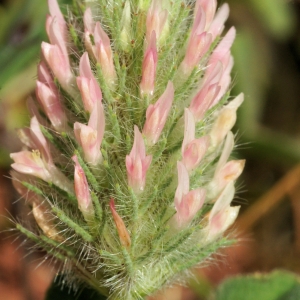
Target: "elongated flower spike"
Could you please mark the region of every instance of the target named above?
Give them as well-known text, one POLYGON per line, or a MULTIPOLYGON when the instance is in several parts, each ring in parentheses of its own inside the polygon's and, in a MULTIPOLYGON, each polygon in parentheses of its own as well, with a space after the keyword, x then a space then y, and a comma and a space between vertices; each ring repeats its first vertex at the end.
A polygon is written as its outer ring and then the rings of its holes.
POLYGON ((157 101, 154 105, 150 104, 146 112, 146 121, 143 130, 142 134, 146 137, 148 145, 152 145, 156 144, 159 138, 164 127, 169 113, 171 108, 174 97, 174 88, 173 84, 170 80, 165 91, 157 101))
POLYGON ((195 123, 194 118, 192 114, 189 109, 185 109, 185 128, 184 137, 182 145, 182 161, 188 171, 195 169, 199 164, 204 156, 209 146, 209 137, 205 136, 195 140, 195 123))
POLYGON ((205 199, 206 193, 205 189, 200 188, 190 191, 189 190, 189 176, 187 170, 184 165, 180 162, 177 163, 178 179, 178 185, 175 194, 175 207, 177 212, 175 216, 176 221, 178 228, 187 225, 193 218, 203 205, 205 199))
POLYGON ((86 46, 91 55, 93 55, 96 60, 100 65, 106 82, 112 89, 117 80, 117 77, 113 61, 113 55, 110 43, 110 40, 108 36, 102 28, 99 22, 94 23, 92 16, 91 8, 88 8, 84 14, 85 36, 85 40, 86 46))
POLYGON ((42 43, 42 55, 38 70, 36 94, 28 103, 31 117, 30 127, 18 131, 24 146, 23 151, 12 154, 14 185, 31 206, 36 225, 33 232, 17 223, 17 228, 55 258, 61 260, 66 281, 76 288, 81 281, 109 299, 143 300, 166 285, 182 279, 188 269, 197 263, 201 264, 221 247, 229 245, 225 231, 236 217, 239 208, 229 206, 235 192, 234 185, 244 166, 244 161, 229 159, 234 147, 234 137, 231 131, 236 119, 236 112, 243 100, 243 95, 229 97, 233 59, 230 50, 236 34, 233 27, 222 37, 225 22, 229 13, 229 6, 225 3, 217 10, 217 0, 104 0, 83 0, 80 5, 74 0, 68 7, 66 17, 59 8, 60 0, 48 0, 50 13, 46 21, 49 43, 42 43))
POLYGON ((209 241, 218 236, 219 236, 232 225, 236 218, 239 212, 240 206, 231 207, 230 204, 234 196, 235 191, 233 182, 230 182, 223 191, 217 199, 209 215, 208 234, 207 238, 209 241))
POLYGON ((128 249, 129 249, 131 245, 131 241, 130 236, 122 219, 117 212, 115 208, 115 205, 113 197, 110 201, 110 209, 115 223, 120 240, 122 246, 128 249))
POLYGON ((152 30, 151 38, 150 42, 145 53, 145 54, 142 67, 142 79, 140 85, 141 94, 144 95, 153 95, 155 84, 156 72, 158 56, 157 54, 156 37, 156 32, 152 30))
POLYGON ((78 161, 78 159, 76 155, 75 154, 72 158, 75 164, 74 173, 74 184, 76 197, 78 201, 78 207, 79 209, 82 213, 86 221, 89 222, 93 221, 94 217, 94 210, 88 183, 84 172, 78 161))
POLYGON ((63 110, 59 97, 58 91, 48 70, 45 64, 41 62, 38 68, 38 80, 36 84, 36 95, 38 100, 42 106, 46 114, 54 128, 55 129, 60 132, 66 131, 67 118, 63 110))
POLYGON ((81 94, 85 110, 91 113, 93 110, 95 106, 97 101, 102 101, 102 93, 97 81, 94 76, 90 65, 89 58, 87 52, 85 52, 81 58, 80 61, 80 76, 75 80, 77 80, 77 84, 81 94))
POLYGON ((239 106, 243 103, 244 99, 244 96, 245 95, 241 94, 238 96, 223 108, 220 112, 215 123, 214 124, 210 133, 211 140, 211 144, 213 147, 217 145, 221 142, 222 142, 224 138, 234 125, 236 121, 236 112, 239 106))
POLYGON ((91 165, 96 166, 100 164, 102 160, 102 155, 100 151, 100 148, 104 134, 105 126, 105 120, 104 109, 102 104, 100 100, 97 100, 96 104, 95 104, 89 119, 88 125, 77 122, 74 123, 74 133, 77 141, 82 148, 83 149, 85 161, 91 165))
POLYGON ((137 193, 139 193, 144 190, 145 185, 146 181, 146 173, 150 166, 152 160, 152 156, 146 156, 146 153, 144 141, 142 135, 139 130, 135 124, 134 129, 134 141, 132 149, 129 155, 126 156, 126 165, 128 181, 128 185, 137 193))

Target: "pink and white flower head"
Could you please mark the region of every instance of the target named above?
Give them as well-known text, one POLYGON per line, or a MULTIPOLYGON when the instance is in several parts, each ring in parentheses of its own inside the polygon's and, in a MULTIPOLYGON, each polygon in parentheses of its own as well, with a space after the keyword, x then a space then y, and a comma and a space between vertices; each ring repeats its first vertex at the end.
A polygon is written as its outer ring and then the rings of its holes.
POLYGON ((107 84, 112 88, 117 81, 117 77, 113 61, 113 55, 111 47, 110 40, 108 36, 102 28, 99 22, 94 23, 92 15, 92 11, 89 7, 85 12, 84 15, 85 37, 85 41, 86 47, 90 53, 90 55, 93 55, 96 60, 100 65, 105 79, 107 84), (92 43, 90 35, 92 35, 94 43, 92 43))
POLYGON ((72 158, 75 164, 74 173, 74 186, 76 197, 78 201, 78 207, 87 222, 92 221, 94 217, 94 210, 91 196, 88 183, 84 171, 80 165, 78 159, 76 155, 75 154, 72 158))
POLYGON ((134 141, 132 149, 129 155, 126 156, 126 165, 128 181, 128 184, 136 193, 141 192, 144 190, 146 182, 146 173, 150 166, 152 160, 152 156, 146 156, 146 153, 144 141, 142 135, 139 130, 135 124, 134 129, 134 141))
POLYGON ((66 126, 67 124, 67 118, 64 112, 59 98, 59 94, 57 89, 45 63, 41 62, 38 67, 38 80, 36 86, 36 94, 37 98, 44 110, 52 125, 57 131, 62 132, 67 130, 66 126))
POLYGON ((170 80, 165 91, 157 101, 154 105, 150 104, 146 112, 146 121, 143 130, 143 134, 146 138, 148 145, 152 145, 156 144, 159 138, 164 127, 169 113, 171 108, 174 97, 174 88, 173 84, 170 80))
POLYGON ((150 7, 148 11, 146 23, 146 40, 149 45, 151 42, 152 36, 152 32, 155 31, 157 41, 160 41, 163 36, 163 31, 167 31, 168 27, 168 11, 165 9, 163 9, 163 0, 152 0, 150 7))
POLYGON ((95 78, 91 69, 89 58, 87 52, 85 52, 81 58, 80 60, 80 64, 79 68, 80 72, 80 76, 75 80, 77 80, 77 84, 81 94, 85 110, 91 113, 97 102, 98 101, 102 101, 102 93, 97 81, 95 78))
POLYGON ((141 94, 144 95, 153 95, 155 86, 156 72, 158 56, 157 52, 156 39, 156 32, 152 30, 151 38, 147 48, 145 54, 142 66, 142 79, 140 85, 141 94))
POLYGON ((233 127, 236 121, 236 112, 240 105, 243 103, 244 99, 244 95, 240 93, 240 95, 230 102, 225 106, 222 109, 219 113, 217 118, 212 128, 210 133, 211 141, 211 146, 214 147, 220 144, 223 140, 227 134, 233 127))
POLYGON ((102 104, 100 100, 98 100, 95 105, 90 116, 89 121, 87 125, 77 122, 74 123, 74 133, 77 141, 82 148, 84 155, 85 161, 91 165, 96 166, 101 163, 102 159, 102 155, 100 149, 105 129, 105 120, 104 109, 102 104))
POLYGON ((131 241, 130 236, 124 223, 124 222, 117 212, 115 206, 115 204, 114 199, 111 199, 110 202, 110 208, 118 233, 120 240, 121 245, 126 248, 129 249, 131 245, 131 241))
POLYGON ((201 208, 205 200, 206 194, 205 189, 201 188, 196 189, 189 192, 189 175, 187 170, 182 162, 177 162, 178 180, 178 185, 175 194, 175 207, 177 212, 175 216, 175 220, 178 227, 181 227, 186 225, 193 219, 196 214, 201 208))
POLYGON ((182 145, 182 161, 188 171, 195 169, 199 164, 204 156, 209 146, 209 137, 205 136, 195 140, 195 121, 193 116, 189 109, 185 109, 185 126, 184 137, 182 145))
POLYGON ((233 182, 231 180, 227 185, 223 191, 216 200, 214 205, 209 215, 208 225, 207 227, 208 233, 207 237, 208 241, 212 240, 223 233, 225 231, 231 226, 237 217, 240 207, 241 206, 236 206, 232 207, 230 204, 234 196, 235 190, 233 182))

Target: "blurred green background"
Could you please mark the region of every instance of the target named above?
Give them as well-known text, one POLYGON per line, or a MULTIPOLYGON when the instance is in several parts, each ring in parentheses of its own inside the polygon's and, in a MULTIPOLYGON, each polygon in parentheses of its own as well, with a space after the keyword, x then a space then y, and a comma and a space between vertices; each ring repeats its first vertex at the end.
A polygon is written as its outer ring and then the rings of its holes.
MULTIPOLYGON (((233 94, 237 96, 242 90, 245 94, 245 101, 240 109, 236 129, 238 141, 236 156, 247 159, 246 169, 240 180, 237 202, 244 204, 241 210, 245 211, 255 203, 258 198, 266 192, 295 165, 300 162, 300 2, 284 0, 228 0, 231 10, 230 18, 227 23, 228 28, 233 25, 237 28, 237 37, 232 50, 235 61, 235 67, 233 73, 233 94)), ((0 0, 0 173, 6 175, 10 164, 9 153, 21 149, 16 134, 16 129, 28 124, 29 117, 26 106, 26 101, 34 91, 37 65, 39 59, 41 42, 47 39, 44 26, 47 9, 47 0, 0 0)), ((265 250, 256 250, 267 254, 271 250, 277 254, 268 260, 265 256, 253 262, 247 270, 270 269, 278 266, 293 269, 287 265, 295 262, 283 262, 277 257, 283 257, 287 248, 297 234, 292 216, 298 215, 287 201, 264 220, 264 224, 251 238, 262 243, 266 236, 268 237, 263 246, 265 250), (279 245, 285 244, 276 252, 273 245, 279 245)), ((66 4, 72 0, 60 0, 60 4, 66 4)), ((14 193, 9 193, 11 198, 15 197, 14 193)), ((3 182, 9 185, 8 181, 3 182)))

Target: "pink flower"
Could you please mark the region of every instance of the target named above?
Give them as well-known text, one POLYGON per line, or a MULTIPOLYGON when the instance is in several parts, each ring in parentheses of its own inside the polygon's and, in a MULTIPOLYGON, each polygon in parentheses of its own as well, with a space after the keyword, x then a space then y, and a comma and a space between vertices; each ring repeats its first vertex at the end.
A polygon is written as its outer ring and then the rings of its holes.
POLYGON ((216 236, 220 235, 232 225, 236 218, 239 212, 240 206, 231 207, 230 204, 234 196, 235 191, 233 182, 231 180, 227 185, 223 191, 217 199, 209 215, 208 228, 207 226, 208 232, 208 240, 213 240, 216 236))
POLYGON ((212 42, 212 35, 204 31, 206 26, 206 16, 204 10, 200 7, 198 7, 197 12, 196 18, 195 18, 190 38, 188 44, 185 57, 181 65, 181 67, 184 73, 185 74, 189 75, 193 69, 198 65, 200 61, 203 56, 208 50, 212 42))
POLYGON ((150 104, 146 112, 146 121, 143 129, 143 133, 146 138, 149 145, 154 145, 158 140, 164 127, 169 113, 171 108, 174 97, 174 88, 173 84, 170 80, 167 87, 165 91, 157 101, 154 105, 150 104))
POLYGON ((162 8, 162 1, 160 0, 153 0, 148 11, 146 23, 146 40, 149 45, 151 42, 153 31, 155 31, 157 40, 159 40, 163 31, 164 28, 167 24, 168 15, 168 11, 167 10, 162 8))
POLYGON ((80 75, 81 76, 77 77, 77 84, 81 94, 85 110, 91 113, 94 107, 96 102, 102 100, 102 95, 101 90, 96 79, 95 78, 91 69, 89 59, 87 52, 85 52, 81 58, 80 60, 80 64, 79 69, 80 71, 80 75))
POLYGON ((210 132, 211 142, 212 147, 214 147, 221 143, 227 134, 232 128, 234 125, 236 121, 236 112, 239 106, 243 103, 244 97, 242 93, 230 102, 225 106, 222 109, 219 113, 217 118, 210 132))
POLYGON ((17 153, 13 153, 9 155, 14 161, 15 162, 11 165, 13 169, 23 174, 32 175, 37 177, 43 180, 48 182, 51 181, 52 177, 48 169, 49 167, 45 161, 41 158, 40 153, 37 149, 33 151, 22 151, 17 153))
POLYGON ((51 69, 55 77, 57 78, 63 89, 69 93, 73 96, 75 95, 73 87, 74 76, 71 70, 68 56, 65 55, 57 45, 53 45, 43 42, 42 43, 42 52, 45 59, 48 65, 51 69))
POLYGON ((233 148, 234 142, 234 138, 232 132, 229 132, 227 135, 221 155, 215 170, 214 176, 212 180, 209 184, 207 189, 208 191, 208 196, 211 198, 215 198, 224 188, 229 182, 233 182, 239 177, 243 170, 245 164, 245 160, 237 160, 227 161, 233 148))
POLYGON ((204 84, 208 82, 208 78, 212 78, 212 74, 216 74, 217 71, 220 72, 218 65, 221 63, 222 69, 219 79, 218 85, 220 86, 220 90, 218 94, 211 105, 211 107, 218 103, 218 102, 223 96, 227 90, 231 81, 230 73, 233 66, 233 59, 230 53, 230 49, 236 36, 236 32, 234 27, 232 27, 221 41, 212 54, 208 63, 208 68, 205 74, 204 80, 204 84))
POLYGON ((56 130, 61 132, 66 130, 67 119, 65 114, 60 103, 59 94, 51 76, 45 64, 41 62, 38 68, 38 78, 36 90, 36 94, 37 98, 44 110, 51 123, 56 130))
POLYGON ((142 66, 142 79, 140 85, 141 93, 142 95, 147 94, 153 95, 155 84, 156 73, 157 63, 158 58, 156 44, 156 34, 154 30, 151 35, 151 37, 150 42, 146 51, 145 54, 142 66))
POLYGON ((50 150, 48 143, 46 139, 42 133, 40 128, 40 124, 35 116, 31 119, 30 128, 31 140, 35 146, 35 150, 36 148, 42 155, 42 156, 46 162, 52 165, 53 165, 53 163, 50 150))
POLYGON ((219 93, 220 89, 220 86, 216 83, 212 84, 208 83, 201 88, 201 89, 195 96, 192 100, 189 108, 190 110, 193 114, 194 118, 198 121, 202 120, 209 108, 211 107, 219 93))
POLYGON ((76 121, 74 125, 74 130, 75 136, 77 141, 83 149, 85 161, 94 166, 98 165, 102 160, 102 156, 100 150, 100 148, 104 134, 105 128, 105 118, 103 106, 100 100, 98 100, 92 112, 87 126, 76 121))
POLYGON ((142 136, 137 126, 134 126, 134 141, 132 149, 129 155, 126 156, 126 164, 128 180, 128 185, 133 188, 134 192, 140 192, 144 190, 146 179, 146 173, 150 166, 152 160, 152 156, 146 156, 145 144, 142 136))
POLYGON ((177 163, 178 177, 178 186, 175 193, 175 207, 177 212, 175 216, 176 224, 177 222, 178 228, 188 224, 192 220, 196 214, 201 208, 205 200, 206 195, 206 191, 201 188, 195 190, 189 191, 189 177, 188 172, 183 163, 179 162, 177 163))
POLYGON ((110 40, 108 36, 104 31, 101 26, 99 22, 94 23, 92 16, 92 13, 90 7, 85 11, 84 15, 85 35, 85 39, 86 47, 93 55, 98 63, 101 65, 102 72, 105 79, 111 88, 116 83, 117 77, 114 66, 113 59, 113 55, 110 43, 110 40), (92 43, 90 35, 92 35, 95 43, 92 43))
POLYGON ((122 246, 128 249, 129 249, 131 245, 131 241, 130 236, 122 219, 116 211, 115 206, 114 199, 111 199, 110 202, 110 209, 112 213, 113 218, 117 229, 120 240, 122 246))
POLYGON ((78 202, 78 206, 84 217, 87 222, 92 220, 94 216, 94 210, 92 201, 89 189, 89 186, 84 171, 80 165, 78 161, 77 155, 73 155, 72 159, 75 163, 74 176, 74 182, 75 192, 78 202))
POLYGON ((195 169, 199 164, 206 152, 208 148, 209 144, 209 137, 205 136, 199 139, 195 139, 195 123, 194 118, 192 114, 189 109, 185 109, 185 128, 184 137, 182 145, 182 161, 188 171, 195 169))

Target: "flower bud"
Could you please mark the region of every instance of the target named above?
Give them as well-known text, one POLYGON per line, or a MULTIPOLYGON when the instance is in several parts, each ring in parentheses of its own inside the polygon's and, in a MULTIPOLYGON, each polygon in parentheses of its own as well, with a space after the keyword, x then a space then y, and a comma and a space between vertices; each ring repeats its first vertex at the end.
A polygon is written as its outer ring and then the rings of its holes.
POLYGON ((92 201, 87 180, 84 171, 80 165, 78 161, 77 155, 73 155, 72 159, 75 163, 74 174, 74 184, 76 197, 78 201, 78 207, 79 209, 82 213, 86 221, 89 222, 93 220, 94 218, 94 210, 92 201))
POLYGON ((146 121, 143 130, 143 134, 146 138, 149 145, 153 145, 157 142, 164 127, 169 113, 171 108, 174 97, 174 88, 173 84, 170 80, 167 87, 165 91, 157 101, 154 105, 150 104, 146 112, 146 121))
POLYGON ((125 3, 122 16, 121 23, 121 28, 123 28, 120 34, 120 42, 121 46, 124 51, 128 51, 131 44, 131 21, 132 23, 131 16, 131 11, 130 2, 127 0, 125 3))
POLYGON ((105 126, 105 118, 104 111, 102 103, 98 100, 95 105, 90 117, 88 125, 85 125, 78 122, 74 122, 74 133, 77 141, 83 149, 85 161, 90 164, 96 166, 102 161, 102 156, 100 150, 100 148, 104 134, 105 126))
POLYGON ((168 11, 162 7, 162 0, 152 0, 150 7, 148 11, 146 23, 146 40, 149 45, 151 42, 152 36, 152 32, 155 31, 157 41, 160 41, 163 37, 162 33, 168 29, 167 18, 168 20, 168 11))
POLYGON ((187 109, 185 109, 185 128, 184 137, 182 145, 182 161, 188 171, 190 171, 197 167, 205 154, 208 148, 209 144, 209 137, 205 136, 195 140, 195 123, 194 118, 191 112, 187 109))
POLYGON ((115 206, 114 199, 111 199, 110 202, 110 209, 116 226, 118 233, 120 239, 121 245, 128 249, 129 249, 131 245, 131 241, 130 236, 122 219, 117 212, 115 208, 115 206))
POLYGON ((238 108, 242 103, 244 99, 244 96, 245 95, 241 94, 238 96, 223 108, 220 112, 214 124, 210 133, 211 140, 211 144, 214 148, 216 146, 223 141, 224 138, 234 125, 236 121, 236 112, 238 108))
POLYGON ((102 101, 102 93, 97 81, 94 76, 90 66, 89 58, 87 52, 85 52, 81 58, 80 61, 80 76, 75 80, 77 80, 77 84, 81 94, 85 110, 91 113, 96 104, 97 101, 102 101))
POLYGON ((226 187, 217 199, 209 215, 209 223, 207 228, 208 230, 208 240, 211 240, 218 236, 228 229, 230 225, 234 222, 239 212, 240 206, 231 207, 230 204, 234 196, 235 191, 233 182, 231 181, 226 187))
POLYGON ((177 212, 175 216, 175 219, 178 227, 183 226, 190 222, 202 206, 204 202, 206 194, 205 190, 201 188, 195 190, 189 191, 189 177, 188 172, 183 163, 179 162, 177 163, 178 177, 178 185, 175 194, 175 207, 177 212))
POLYGON ((158 56, 157 58, 156 38, 156 34, 154 30, 152 33, 150 42, 146 51, 145 54, 142 66, 142 78, 140 86, 142 96, 143 95, 147 95, 145 94, 153 95, 155 84, 157 62, 158 56))
POLYGON ((134 192, 139 192, 143 191, 145 186, 146 180, 146 173, 150 166, 152 160, 152 156, 146 156, 145 144, 142 136, 137 126, 134 126, 134 143, 130 154, 126 156, 126 165, 128 181, 128 185, 133 188, 134 192))

